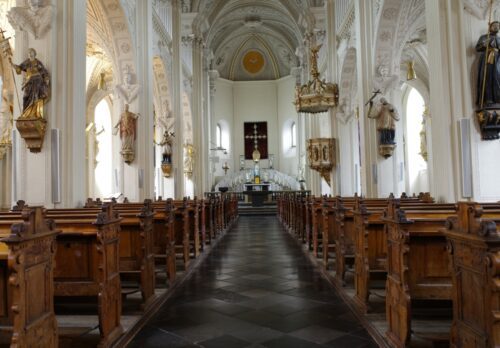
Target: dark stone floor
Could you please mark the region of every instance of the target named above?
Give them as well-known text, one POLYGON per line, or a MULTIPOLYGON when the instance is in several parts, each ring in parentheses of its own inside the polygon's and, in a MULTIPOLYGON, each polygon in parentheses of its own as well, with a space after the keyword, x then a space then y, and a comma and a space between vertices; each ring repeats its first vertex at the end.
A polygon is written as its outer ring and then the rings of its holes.
POLYGON ((128 347, 201 347, 212 348, 267 347, 300 348, 315 347, 377 347, 349 309, 310 263, 291 236, 283 230, 277 218, 273 216, 255 216, 251 217, 240 217, 238 222, 213 251, 206 261, 178 292, 138 334, 128 347))

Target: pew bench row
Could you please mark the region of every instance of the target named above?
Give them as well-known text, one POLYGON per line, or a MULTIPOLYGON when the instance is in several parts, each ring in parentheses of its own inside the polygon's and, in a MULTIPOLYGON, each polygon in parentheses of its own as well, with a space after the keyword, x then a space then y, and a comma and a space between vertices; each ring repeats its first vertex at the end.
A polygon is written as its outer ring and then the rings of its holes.
POLYGON ((322 261, 322 265, 335 271, 334 280, 340 288, 347 286, 346 271, 353 272, 354 294, 351 301, 359 311, 366 314, 372 310, 371 297, 381 282, 385 282, 385 315, 387 324, 386 341, 391 347, 406 347, 410 342, 413 334, 412 321, 416 312, 421 316, 423 306, 440 306, 449 307, 450 323, 443 336, 432 337, 436 342, 442 340, 454 347, 500 347, 500 216, 500 204, 494 203, 483 204, 464 202, 456 204, 436 204, 428 193, 415 197, 402 196, 399 200, 392 197, 385 199, 364 199, 360 197, 314 197, 304 194, 283 194, 278 199, 278 212, 280 219, 290 233, 307 246, 311 256, 322 261))
POLYGON ((156 303, 157 274, 162 271, 166 276, 168 285, 172 285, 176 279, 177 270, 176 257, 182 260, 184 270, 188 269, 192 261, 199 256, 208 244, 220 237, 237 218, 237 205, 233 204, 234 198, 217 196, 204 200, 192 200, 153 202, 117 204, 94 204, 98 201, 89 200, 83 209, 45 209, 41 207, 28 207, 22 201, 10 212, 0 212, 0 300, 0 319, 1 331, 11 333, 11 345, 23 347, 36 346, 57 346, 58 338, 57 320, 54 314, 54 299, 82 297, 94 298, 97 304, 100 338, 99 347, 110 347, 123 333, 121 321, 123 296, 122 279, 134 279, 137 283, 142 299, 142 306, 145 311, 156 303))

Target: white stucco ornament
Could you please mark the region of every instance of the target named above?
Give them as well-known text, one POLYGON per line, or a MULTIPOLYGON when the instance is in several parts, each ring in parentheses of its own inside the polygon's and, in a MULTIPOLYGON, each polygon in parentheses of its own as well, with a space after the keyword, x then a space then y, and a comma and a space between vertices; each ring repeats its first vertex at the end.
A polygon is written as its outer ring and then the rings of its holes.
POLYGON ((28 6, 24 7, 13 7, 7 14, 8 21, 15 30, 26 31, 31 34, 37 39, 42 38, 51 28, 54 11, 51 5, 44 5, 44 0, 28 0, 27 2, 28 6))
POLYGON ((138 84, 133 84, 132 81, 133 75, 129 66, 128 65, 124 72, 124 79, 122 84, 116 86, 116 93, 119 98, 123 99, 126 104, 130 104, 136 99, 138 95, 142 90, 142 86, 138 84))
MULTIPOLYGON (((464 7, 467 11, 480 20, 484 20, 488 18, 489 10, 490 0, 463 0, 464 7)), ((500 10, 500 0, 493 0, 493 10, 495 14, 492 18, 497 18, 496 16, 500 10)))

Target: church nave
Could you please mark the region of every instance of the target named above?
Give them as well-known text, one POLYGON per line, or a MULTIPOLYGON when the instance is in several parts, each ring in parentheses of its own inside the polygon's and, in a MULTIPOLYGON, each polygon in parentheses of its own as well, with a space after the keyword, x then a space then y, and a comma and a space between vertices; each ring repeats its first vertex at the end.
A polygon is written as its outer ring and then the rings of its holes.
POLYGON ((302 347, 373 347, 377 346, 347 306, 304 255, 300 248, 289 234, 285 232, 275 216, 255 216, 251 217, 240 217, 237 223, 212 252, 206 260, 158 313, 137 335, 128 347, 223 347, 227 348, 248 347, 302 347))

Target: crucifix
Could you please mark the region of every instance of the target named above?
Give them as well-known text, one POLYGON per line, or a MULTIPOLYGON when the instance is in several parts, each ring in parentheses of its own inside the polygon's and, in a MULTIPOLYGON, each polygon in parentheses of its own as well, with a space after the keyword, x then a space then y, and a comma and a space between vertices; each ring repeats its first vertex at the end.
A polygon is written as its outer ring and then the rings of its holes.
POLYGON ((258 150, 258 140, 267 138, 267 135, 259 135, 257 129, 257 124, 254 124, 253 127, 253 132, 250 134, 245 136, 246 139, 252 139, 254 143, 254 149, 258 150))

